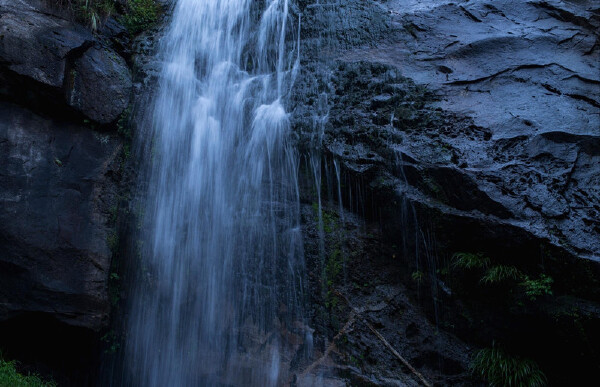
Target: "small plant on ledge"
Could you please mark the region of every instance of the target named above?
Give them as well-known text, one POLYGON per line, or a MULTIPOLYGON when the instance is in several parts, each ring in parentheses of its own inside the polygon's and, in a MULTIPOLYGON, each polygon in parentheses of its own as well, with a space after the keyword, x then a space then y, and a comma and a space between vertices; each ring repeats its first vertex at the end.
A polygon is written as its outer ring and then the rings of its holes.
POLYGON ((488 382, 490 386, 527 387, 540 387, 546 385, 546 378, 544 374, 533 360, 516 356, 512 356, 502 349, 495 346, 491 348, 486 348, 477 352, 471 363, 471 369, 472 373, 483 378, 488 382))
POLYGON ((121 21, 129 31, 132 34, 137 34, 153 26, 158 19, 161 9, 155 0, 129 0, 127 4, 127 9, 121 20, 121 21))
POLYGON ((453 266, 458 268, 465 269, 482 268, 486 268, 490 263, 490 259, 482 253, 476 253, 478 254, 470 253, 461 252, 453 254, 453 266))
POLYGON ((542 273, 538 279, 532 279, 526 275, 523 277, 523 281, 519 284, 524 287, 525 293, 531 301, 535 301, 537 297, 548 295, 552 295, 551 285, 554 281, 551 277, 542 273))
POLYGON ((132 34, 137 34, 151 27, 156 21, 160 15, 161 9, 160 5, 154 0, 129 0, 123 5, 119 5, 116 0, 57 0, 57 5, 65 9, 69 9, 73 14, 75 19, 79 22, 90 27, 93 32, 98 30, 106 19, 115 14, 120 14, 119 20, 128 30, 132 34))
POLYGON ((52 381, 44 381, 39 376, 32 374, 28 375, 24 375, 18 372, 16 368, 16 363, 13 361, 5 361, 2 357, 0 352, 0 386, 21 387, 56 387, 56 384, 52 381))

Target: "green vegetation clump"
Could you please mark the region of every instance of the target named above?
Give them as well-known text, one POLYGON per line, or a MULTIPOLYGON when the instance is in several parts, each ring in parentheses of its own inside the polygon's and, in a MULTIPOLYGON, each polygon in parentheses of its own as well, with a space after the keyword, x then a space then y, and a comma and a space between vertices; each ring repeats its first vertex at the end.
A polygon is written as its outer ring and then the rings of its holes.
POLYGON ((56 387, 55 383, 51 381, 50 382, 44 381, 37 375, 22 375, 16 370, 14 361, 6 361, 0 358, 0 387, 56 387))
POLYGON ((109 330, 106 334, 102 336, 101 340, 105 343, 106 343, 107 347, 105 350, 106 355, 107 354, 114 354, 119 350, 120 346, 118 338, 116 334, 113 330, 109 330))
POLYGON ((533 302, 538 297, 545 295, 552 295, 551 285, 555 281, 550 277, 542 273, 538 279, 531 279, 527 276, 524 276, 524 280, 519 284, 525 288, 525 293, 533 302))
POLYGON ((515 266, 498 264, 492 265, 491 259, 482 253, 469 253, 462 252, 454 254, 452 258, 453 262, 452 267, 466 271, 471 271, 480 275, 479 283, 487 285, 505 284, 511 286, 515 291, 518 285, 521 288, 515 294, 523 294, 533 301, 542 296, 553 295, 551 287, 554 282, 553 278, 543 273, 540 274, 538 278, 531 278, 515 266))
POLYGON ((75 17, 80 23, 88 25, 94 32, 100 27, 102 20, 108 17, 115 12, 115 0, 63 0, 58 3, 64 7, 68 7, 73 12, 75 17))
POLYGON ((481 278, 481 282, 488 284, 498 283, 502 282, 506 280, 516 280, 522 277, 522 273, 514 266, 496 265, 487 270, 486 274, 481 278))
POLYGON ((323 231, 328 234, 333 232, 339 228, 338 220, 338 216, 336 213, 323 209, 319 210, 319 203, 313 202, 312 206, 315 213, 315 222, 319 222, 319 216, 320 214, 323 226, 323 231))
POLYGON ((126 160, 130 158, 131 152, 133 137, 132 129, 130 121, 131 113, 131 105, 122 112, 117 122, 117 126, 118 134, 122 137, 124 141, 123 146, 123 154, 126 160))
POLYGON ((157 20, 160 14, 160 7, 155 0, 128 0, 127 10, 121 21, 132 34, 136 34, 149 28, 152 27, 157 20))
POLYGON ((425 276, 425 274, 421 271, 413 271, 411 275, 412 280, 418 283, 420 283, 424 280, 425 276))
POLYGON ((544 374, 533 360, 510 355, 501 348, 493 347, 483 349, 477 352, 471 363, 471 370, 474 374, 479 376, 486 380, 490 386, 527 387, 546 386, 546 378, 544 374))
POLYGON ((114 255, 118 250, 119 246, 119 238, 117 232, 114 230, 107 235, 107 243, 109 248, 114 255))
POLYGON ((116 0, 58 0, 60 6, 71 10, 76 20, 81 23, 87 25, 94 31, 99 29, 103 21, 118 11, 121 15, 120 20, 130 33, 136 34, 151 27, 157 20, 161 11, 160 5, 154 0, 128 0, 125 6, 121 7, 117 10, 116 4, 116 0))
POLYGON ((460 252, 453 255, 453 261, 454 259, 453 266, 463 269, 484 268, 490 264, 490 259, 482 253, 476 253, 478 254, 460 252))

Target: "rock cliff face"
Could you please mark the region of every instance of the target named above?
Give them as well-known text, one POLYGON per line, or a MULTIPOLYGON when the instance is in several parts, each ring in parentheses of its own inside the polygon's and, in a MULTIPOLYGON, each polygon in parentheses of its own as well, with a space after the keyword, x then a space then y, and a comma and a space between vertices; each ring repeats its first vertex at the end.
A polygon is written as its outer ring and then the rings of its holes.
MULTIPOLYGON (((360 21, 356 14, 376 15, 375 20, 388 16, 376 26, 358 25, 347 33, 333 32, 331 61, 329 82, 331 113, 323 141, 327 149, 357 173, 397 175, 386 181, 400 196, 406 191, 413 202, 455 218, 472 221, 485 227, 519 230, 524 237, 548 242, 578 257, 600 261, 600 195, 597 171, 600 166, 600 98, 598 28, 600 24, 600 11, 590 2, 501 1, 429 2, 388 1, 357 6, 351 1, 337 13, 360 21), (407 96, 405 77, 425 88, 407 96), (405 177, 390 169, 404 168, 405 177), (346 36, 353 33, 358 37, 348 43, 346 36), (389 169, 396 158, 401 161, 389 169)), ((315 18, 316 24, 332 18, 315 18)), ((318 30, 314 25, 308 33, 318 30)))
POLYGON ((2 248, 1 295, 0 315, 4 319, 26 311, 37 311, 50 313, 63 321, 97 330, 107 322, 109 307, 107 292, 110 258, 108 221, 110 217, 109 208, 115 204, 115 179, 119 166, 120 140, 111 135, 99 133, 77 125, 43 118, 20 106, 4 102, 0 106, 0 144, 3 173, 0 179, 3 205, 0 211, 0 231, 2 248))
POLYGON ((111 129, 129 104, 132 88, 131 73, 125 61, 100 35, 94 36, 84 27, 74 23, 55 9, 47 7, 44 2, 23 0, 0 0, 0 158, 2 165, 0 176, 0 244, 3 252, 0 257, 0 321, 30 312, 44 312, 63 322, 97 331, 108 323, 110 307, 107 290, 111 255, 110 245, 115 235, 110 221, 116 210, 122 146, 122 139, 111 129))
POLYGON ((562 363, 584 375, 598 367, 588 359, 599 359, 594 351, 582 355, 575 347, 600 340, 593 332, 600 323, 597 262, 600 258, 600 179, 600 51, 599 40, 600 10, 592 1, 389 1, 301 2, 304 63, 296 87, 292 117, 307 159, 304 187, 307 260, 323 271, 311 270, 315 327, 323 342, 314 345, 324 351, 333 342, 336 348, 322 359, 336 365, 324 373, 335 383, 365 377, 374 384, 408 383, 401 370, 408 372, 390 352, 372 349, 383 345, 366 323, 370 323, 431 381, 443 384, 472 384, 467 372, 470 347, 490 346, 495 339, 515 353, 532 355, 556 385, 581 377, 559 370, 562 363), (491 264, 517 268, 529 277, 546 273, 554 278, 553 296, 534 303, 518 298, 524 287, 518 283, 486 287, 472 271, 463 276, 451 257, 458 252, 478 253, 491 259, 491 264), (435 328, 403 317, 424 312, 452 337, 441 340, 435 328), (577 308, 585 333, 579 341, 566 333, 576 330, 569 308, 577 308), (314 208, 320 197, 324 213, 317 220, 314 208), (350 209, 363 223, 346 213, 350 209), (319 196, 315 195, 314 186, 321 187, 319 196), (346 299, 355 307, 350 313, 346 299))
MULTIPOLYGON (((512 351, 534 357, 555 384, 576 384, 599 370, 600 296, 596 261, 600 261, 600 47, 599 43, 600 9, 593 1, 375 0, 297 1, 292 11, 302 14, 302 69, 292 95, 291 117, 304 157, 301 174, 303 230, 306 251, 310 325, 314 330, 314 348, 307 344, 301 351, 314 353, 313 360, 292 359, 297 384, 418 385, 419 379, 396 354, 430 381, 443 385, 473 385, 468 366, 473 348, 490 346, 493 339, 513 344, 512 351), (533 303, 523 297, 509 300, 500 288, 487 289, 473 273, 453 273, 452 255, 457 252, 483 253, 498 264, 513 265, 530 276, 546 273, 554 278, 553 295, 533 303)), ((124 143, 115 129, 137 90, 152 82, 158 63, 150 58, 153 36, 132 44, 122 25, 110 18, 96 35, 40 0, 0 0, 0 326, 35 331, 42 324, 83 340, 88 351, 97 339, 88 337, 107 325, 110 308, 108 288, 124 143), (140 84, 133 85, 131 65, 135 63, 140 84), (84 328, 74 336, 71 326, 84 328)), ((138 95, 137 117, 147 117, 144 104, 150 93, 138 95)), ((95 383, 89 376, 79 385, 95 383)))

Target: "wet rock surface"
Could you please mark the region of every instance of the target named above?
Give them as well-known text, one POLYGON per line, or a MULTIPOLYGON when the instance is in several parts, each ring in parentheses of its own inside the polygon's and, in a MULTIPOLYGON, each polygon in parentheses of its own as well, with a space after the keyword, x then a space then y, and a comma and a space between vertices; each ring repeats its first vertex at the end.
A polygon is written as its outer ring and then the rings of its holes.
POLYGON ((119 168, 121 140, 114 135, 99 133, 77 125, 46 119, 26 109, 3 101, 0 105, 0 153, 4 172, 0 176, 0 195, 3 204, 0 210, 0 238, 3 249, 0 276, 0 320, 4 320, 24 312, 45 312, 68 324, 98 330, 107 324, 110 306, 107 290, 111 252, 109 246, 112 231, 109 226, 110 208, 116 204, 116 181, 119 168))
POLYGON ((4 252, 0 257, 0 320, 8 322, 28 316, 43 316, 66 326, 77 326, 96 332, 107 326, 111 305, 108 290, 112 250, 117 241, 114 229, 115 215, 122 188, 119 184, 122 172, 123 136, 116 133, 116 123, 129 104, 132 85, 130 68, 105 36, 90 33, 88 28, 74 22, 70 15, 44 1, 28 0, 1 0, 0 5, 0 157, 2 164, 0 191, 0 243, 4 252))
MULTIPOLYGON (((131 142, 135 129, 130 120, 134 95, 142 95, 155 36, 150 33, 134 36, 120 23, 118 14, 107 20, 102 19, 98 31, 92 33, 89 27, 76 23, 74 13, 45 0, 0 0, 0 191, 0 268, 0 344, 4 356, 22 361, 24 371, 31 371, 53 378, 61 385, 96 385, 99 381, 101 354, 106 351, 112 353, 118 348, 117 337, 109 326, 121 296, 120 278, 116 272, 119 264, 119 250, 123 248, 128 200, 135 167, 131 165, 131 142), (55 348, 63 348, 66 354, 57 357, 55 348)), ((146 89, 141 105, 146 106, 149 93, 146 89)))
MULTIPOLYGON (((596 219, 600 218, 600 197, 598 176, 593 172, 599 168, 600 116, 599 48, 597 30, 600 17, 592 2, 520 2, 516 1, 486 2, 418 2, 389 1, 381 4, 390 11, 388 37, 346 50, 339 50, 331 58, 344 63, 362 62, 390 66, 394 71, 378 70, 383 78, 377 79, 367 65, 345 69, 340 65, 329 87, 334 89, 331 123, 325 131, 327 146, 336 154, 345 152, 363 165, 372 165, 364 155, 393 151, 405 154, 407 167, 434 171, 432 178, 450 201, 433 200, 450 212, 459 211, 461 215, 475 219, 492 214, 484 221, 505 224, 569 250, 572 254, 594 260, 600 259, 600 235, 596 219), (433 94, 427 109, 408 100, 399 102, 400 74, 425 87, 433 94), (486 204, 473 202, 470 193, 485 199, 486 204), (339 124, 336 120, 338 115, 343 119, 357 121, 339 124), (347 139, 340 138, 339 131, 348 133, 347 139), (365 136, 356 136, 356 126, 365 136), (451 199, 463 195, 459 203, 451 199), (369 92, 360 94, 365 86, 369 92)), ((433 205, 423 197, 417 200, 427 206, 433 205)))
MULTIPOLYGON (((332 383, 353 383, 338 370, 350 368, 374 385, 410 384, 417 380, 406 368, 395 375, 387 374, 371 361, 352 366, 351 351, 340 349, 338 332, 348 320, 348 311, 332 312, 326 294, 334 289, 360 309, 381 304, 388 313, 380 327, 388 341, 428 378, 440 384, 473 384, 466 369, 473 349, 488 346, 496 339, 539 361, 552 383, 558 385, 589 375, 598 354, 574 348, 600 342, 594 332, 599 322, 598 263, 600 256, 600 198, 598 174, 600 167, 600 77, 598 36, 599 8, 589 1, 406 1, 347 2, 336 8, 333 3, 301 4, 307 35, 303 68, 294 92, 292 121, 307 159, 306 186, 321 186, 320 197, 307 187, 303 201, 330 203, 328 210, 339 214, 349 210, 363 218, 355 243, 374 246, 349 248, 341 261, 350 262, 344 276, 327 285, 327 262, 338 245, 328 240, 327 226, 306 235, 307 259, 314 253, 315 265, 323 270, 314 280, 315 304, 330 311, 326 317, 313 310, 316 328, 325 338, 320 347, 323 352, 331 342, 338 343, 321 366, 321 377, 331 370, 332 383), (509 286, 487 289, 474 274, 463 276, 452 262, 454 252, 485 252, 495 264, 517 267, 530 278, 542 272, 554 277, 554 296, 533 303, 517 294, 524 286, 514 282, 511 296, 507 296, 509 286), (390 318, 403 296, 417 316, 427 315, 446 336, 431 346, 409 347, 410 336, 435 331, 422 321, 401 329, 402 318, 390 318), (373 299, 366 298, 349 285, 365 275, 373 282, 399 289, 396 297, 373 290, 373 299), (579 312, 585 327, 580 341, 565 332, 576 330, 570 309, 579 312), (568 364, 577 375, 560 371, 560 364, 568 364), (438 367, 427 366, 428 359, 437 359, 438 367), (386 271, 397 272, 393 279, 386 277, 386 271), (311 238, 326 239, 321 246, 311 238), (346 22, 349 33, 340 31, 346 22), (555 337, 550 344, 543 337, 555 337), (340 199, 345 210, 338 210, 340 199)), ((368 352, 384 348, 380 340, 360 344, 361 339, 347 339, 368 352)), ((366 318, 372 326, 382 319, 370 312, 366 318)), ((359 336, 366 340, 373 333, 366 328, 359 336)), ((390 359, 383 361, 387 368, 398 369, 390 359)), ((384 359, 383 351, 374 358, 384 359)))
POLYGON ((76 24, 60 15, 56 10, 47 7, 43 2, 32 0, 1 0, 0 5, 0 77, 3 84, 0 93, 11 98, 19 98, 24 103, 38 105, 47 105, 45 109, 51 111, 56 107, 68 114, 80 113, 83 117, 102 124, 106 124, 116 121, 129 103, 131 96, 131 73, 123 58, 93 35, 83 26, 76 24), (24 83, 30 89, 35 88, 39 90, 23 90, 24 83), (75 108, 73 113, 69 107, 75 108))
POLYGON ((314 352, 312 361, 302 364, 302 371, 297 374, 297 386, 321 385, 416 386, 432 383, 436 385, 473 385, 468 370, 470 348, 450 333, 440 330, 436 323, 428 320, 419 304, 412 298, 421 286, 404 270, 401 256, 397 247, 385 243, 385 238, 378 224, 366 222, 357 215, 334 206, 323 206, 321 219, 315 205, 305 205, 302 212, 303 230, 310 288, 316 290, 311 293, 308 312, 313 322, 314 352))
POLYGON ((94 121, 105 124, 115 121, 129 105, 132 83, 130 73, 124 59, 112 51, 102 48, 92 48, 74 62, 69 74, 67 93, 66 97, 69 105, 81 112, 94 121))
POLYGON ((68 57, 84 52, 92 43, 94 39, 91 33, 82 26, 77 26, 62 18, 45 13, 42 9, 36 7, 37 3, 24 0, 1 0, 0 7, 2 39, 0 43, 0 55, 4 67, 20 75, 31 78, 38 82, 52 87, 59 88, 63 86, 66 66, 68 57))

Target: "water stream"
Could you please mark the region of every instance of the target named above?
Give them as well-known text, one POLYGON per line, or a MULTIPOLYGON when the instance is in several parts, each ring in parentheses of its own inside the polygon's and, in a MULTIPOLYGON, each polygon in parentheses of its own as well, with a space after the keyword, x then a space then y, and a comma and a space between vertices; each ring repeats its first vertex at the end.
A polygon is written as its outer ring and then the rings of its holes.
POLYGON ((299 223, 298 164, 285 105, 298 65, 297 43, 287 42, 286 37, 297 34, 298 23, 289 13, 288 0, 178 0, 169 29, 161 44, 160 57, 164 62, 154 107, 149 181, 144 214, 139 279, 134 287, 129 313, 125 353, 126 385, 146 386, 247 385, 263 386, 281 384, 288 376, 285 368, 305 335, 302 308, 303 253, 299 223))

